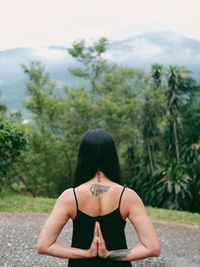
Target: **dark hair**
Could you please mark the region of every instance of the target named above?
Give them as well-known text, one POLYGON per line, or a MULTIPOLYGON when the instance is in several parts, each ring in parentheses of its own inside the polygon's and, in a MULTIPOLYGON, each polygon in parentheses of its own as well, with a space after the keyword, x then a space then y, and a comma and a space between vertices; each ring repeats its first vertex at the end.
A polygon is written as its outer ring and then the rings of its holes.
POLYGON ((74 184, 75 187, 89 180, 95 176, 97 171, 102 171, 106 177, 115 182, 120 184, 120 170, 119 163, 116 146, 111 135, 102 129, 93 129, 87 131, 82 138, 79 149, 77 166, 76 168, 74 184))

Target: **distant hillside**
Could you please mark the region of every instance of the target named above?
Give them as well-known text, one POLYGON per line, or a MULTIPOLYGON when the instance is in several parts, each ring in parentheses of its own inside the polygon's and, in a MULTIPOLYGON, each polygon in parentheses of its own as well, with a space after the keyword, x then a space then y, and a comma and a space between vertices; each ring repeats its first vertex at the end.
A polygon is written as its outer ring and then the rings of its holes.
POLYGON ((0 81, 1 101, 5 103, 11 110, 17 110, 23 108, 19 100, 25 98, 25 93, 24 84, 26 79, 26 75, 24 74, 20 64, 27 64, 32 60, 37 60, 42 62, 46 66, 46 71, 50 73, 51 77, 56 80, 62 82, 66 82, 73 83, 73 77, 68 73, 68 69, 71 64, 73 64, 73 60, 69 54, 68 56, 67 48, 59 47, 48 47, 46 48, 37 49, 27 48, 20 48, 12 49, 4 51, 0 51, 0 81))
MULTIPOLYGON (((200 80, 200 42, 180 35, 172 32, 155 32, 153 33, 145 33, 141 35, 115 42, 110 43, 109 48, 105 55, 108 60, 122 64, 128 65, 134 67, 139 67, 148 70, 152 64, 157 63, 165 65, 183 65, 192 70, 195 78, 200 80)), ((27 48, 18 48, 2 51, 0 51, 0 83, 1 99, 10 109, 15 110, 21 109, 20 99, 25 98, 25 94, 24 83, 26 78, 20 66, 21 62, 27 64, 30 60, 38 60, 45 64, 47 70, 50 74, 52 78, 60 82, 71 84, 77 81, 67 72, 68 68, 76 63, 70 55, 68 55, 67 48, 54 46, 49 46, 49 47, 37 49, 27 48)))
POLYGON ((110 48, 110 59, 133 66, 144 68, 149 68, 150 65, 156 62, 160 64, 167 65, 182 65, 193 71, 196 78, 200 80, 200 41, 194 40, 180 35, 176 33, 166 31, 164 32, 148 33, 144 34, 117 42, 111 43, 110 48))

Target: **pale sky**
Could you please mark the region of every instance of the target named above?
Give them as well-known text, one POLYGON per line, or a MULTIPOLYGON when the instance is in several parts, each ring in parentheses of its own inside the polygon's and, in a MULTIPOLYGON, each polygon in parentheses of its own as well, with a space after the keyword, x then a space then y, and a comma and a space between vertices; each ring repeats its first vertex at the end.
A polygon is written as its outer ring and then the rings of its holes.
POLYGON ((103 36, 107 37, 110 41, 119 40, 130 37, 150 31, 170 30, 194 39, 200 40, 200 0, 103 0, 8 0, 0 0, 0 50, 18 47, 43 47, 53 45, 69 46, 72 42, 83 38, 87 40, 95 40, 103 36))

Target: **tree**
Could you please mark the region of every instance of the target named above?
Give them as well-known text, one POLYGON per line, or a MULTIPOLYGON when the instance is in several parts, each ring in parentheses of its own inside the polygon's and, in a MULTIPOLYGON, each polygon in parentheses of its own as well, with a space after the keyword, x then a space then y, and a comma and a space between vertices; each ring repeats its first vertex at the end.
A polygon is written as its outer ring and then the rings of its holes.
POLYGON ((97 80, 99 77, 102 71, 102 69, 106 61, 102 58, 102 54, 106 51, 108 44, 108 40, 105 38, 101 38, 91 46, 86 46, 85 41, 83 40, 74 43, 72 48, 68 49, 69 54, 73 57, 79 62, 81 66, 77 68, 70 69, 70 72, 75 76, 83 78, 88 80, 90 84, 91 88, 92 91, 95 92, 97 80))
MULTIPOLYGON (((0 112, 1 120, 3 118, 7 110, 7 109, 6 105, 0 102, 0 112)), ((1 97, 1 93, 0 95, 1 97)))
POLYGON ((163 67, 160 65, 156 64, 152 65, 150 75, 147 76, 146 86, 144 86, 143 90, 141 108, 141 122, 142 134, 144 141, 147 157, 147 171, 150 176, 154 175, 155 171, 156 161, 155 163, 156 150, 158 150, 160 140, 159 139, 160 132, 159 125, 160 121, 163 119, 164 111, 163 100, 164 102, 164 88, 162 84, 162 75, 163 75, 162 71, 163 67))
POLYGON ((151 175, 155 174, 154 173, 154 158, 153 154, 154 150, 155 142, 154 140, 156 136, 158 131, 157 127, 156 116, 158 114, 152 114, 154 113, 152 108, 151 105, 150 99, 147 97, 146 96, 145 103, 143 109, 143 117, 142 115, 143 123, 143 135, 147 150, 148 158, 149 159, 150 171, 151 175))
POLYGON ((92 103, 87 91, 82 86, 71 88, 67 86, 60 92, 56 84, 52 82, 43 65, 38 62, 31 62, 29 66, 22 66, 28 77, 26 87, 29 98, 23 102, 28 110, 32 112, 32 119, 29 124, 30 130, 30 138, 28 150, 22 154, 14 166, 10 175, 15 175, 19 181, 23 179, 25 188, 34 195, 39 195, 56 197, 68 187, 72 186, 74 175, 74 171, 79 140, 81 135, 89 128, 92 123, 93 109, 92 103))
POLYGON ((155 84, 155 87, 159 88, 160 84, 161 86, 162 78, 162 72, 163 66, 159 64, 153 64, 152 67, 152 78, 155 84))
POLYGON ((168 79, 168 88, 166 94, 167 108, 168 106, 169 112, 169 118, 170 128, 172 129, 173 137, 173 142, 170 147, 171 147, 171 151, 176 151, 175 152, 177 163, 180 163, 180 152, 178 136, 178 131, 177 126, 179 122, 180 124, 180 110, 183 103, 182 99, 182 95, 183 93, 181 90, 180 82, 182 73, 181 74, 181 69, 175 66, 170 66, 168 72, 167 81, 168 79), (173 145, 175 149, 173 150, 173 145))
POLYGON ((25 150, 27 145, 27 137, 24 130, 22 126, 18 124, 18 125, 13 123, 9 120, 3 118, 0 114, 0 184, 3 185, 11 186, 11 181, 8 181, 6 176, 9 169, 14 163, 17 157, 20 155, 21 151, 25 150))
POLYGON ((189 202, 189 210, 195 212, 200 212, 199 202, 200 196, 200 118, 200 103, 199 99, 200 87, 197 82, 190 78, 187 82, 189 90, 185 91, 187 94, 187 100, 184 104, 182 108, 182 114, 183 118, 182 123, 181 142, 182 150, 181 148, 182 155, 182 159, 187 167, 187 171, 190 177, 190 188, 191 198, 189 202))

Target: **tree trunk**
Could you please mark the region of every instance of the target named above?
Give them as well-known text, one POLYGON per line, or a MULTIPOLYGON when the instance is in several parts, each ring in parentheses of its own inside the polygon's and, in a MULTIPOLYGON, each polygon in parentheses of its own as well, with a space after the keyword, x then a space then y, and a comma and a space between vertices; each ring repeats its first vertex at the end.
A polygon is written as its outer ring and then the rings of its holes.
POLYGON ((152 176, 154 172, 153 159, 152 151, 150 142, 151 141, 147 140, 147 147, 149 160, 151 172, 152 176))
POLYGON ((178 163, 180 162, 179 147, 178 143, 177 130, 177 126, 176 119, 174 116, 173 121, 173 131, 175 144, 175 148, 177 161, 178 163))
MULTIPOLYGON (((21 182, 26 186, 26 190, 34 197, 35 197, 35 194, 34 190, 31 189, 28 185, 20 170, 17 169, 16 166, 12 166, 12 169, 18 177, 21 182)), ((13 189, 12 187, 9 188, 13 189)))

